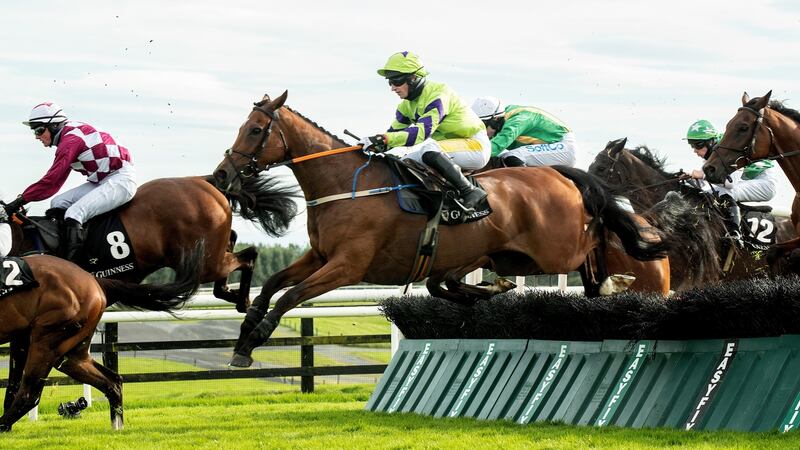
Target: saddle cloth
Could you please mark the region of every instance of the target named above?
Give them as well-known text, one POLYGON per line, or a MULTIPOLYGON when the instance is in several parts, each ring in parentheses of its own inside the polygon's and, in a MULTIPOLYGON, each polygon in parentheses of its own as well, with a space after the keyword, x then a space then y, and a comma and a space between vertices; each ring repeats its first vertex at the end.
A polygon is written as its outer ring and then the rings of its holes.
POLYGON ((24 290, 32 289, 40 285, 35 279, 29 266, 24 259, 15 257, 0 258, 0 299, 17 292, 24 290))
POLYGON ((774 217, 771 212, 771 207, 767 206, 753 206, 745 205, 740 203, 742 219, 740 223, 740 227, 745 245, 755 250, 766 250, 772 245, 776 244, 777 230, 774 217))
MULTIPOLYGON (((457 202, 458 192, 436 173, 427 167, 412 160, 402 160, 391 155, 385 155, 395 183, 406 185, 415 185, 415 187, 397 190, 398 202, 401 209, 409 213, 426 215, 431 218, 439 209, 440 202, 444 201, 441 210, 441 223, 448 225, 460 224, 479 220, 491 214, 492 210, 488 200, 477 206, 475 212, 465 217, 464 211, 457 202)), ((467 179, 475 186, 480 187, 480 185, 474 177, 468 175, 467 179)))
MULTIPOLYGON (((115 210, 90 219, 85 226, 85 235, 83 251, 78 260, 74 262, 98 278, 114 277, 119 274, 132 275, 138 272, 132 243, 124 226, 115 210)), ((43 217, 28 217, 28 221, 36 223, 24 223, 23 228, 26 238, 34 243, 34 249, 25 253, 42 253, 59 254, 58 249, 62 236, 60 232, 63 215, 63 210, 48 210, 47 215, 43 217)))

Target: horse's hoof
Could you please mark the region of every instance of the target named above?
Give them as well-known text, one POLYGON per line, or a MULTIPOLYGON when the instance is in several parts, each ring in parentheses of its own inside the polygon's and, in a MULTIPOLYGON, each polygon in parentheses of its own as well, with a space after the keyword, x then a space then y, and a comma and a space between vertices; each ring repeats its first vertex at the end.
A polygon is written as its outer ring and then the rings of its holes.
POLYGON ((234 367, 247 368, 251 366, 253 362, 253 358, 249 356, 240 354, 239 353, 235 353, 229 364, 230 367, 234 367))
POLYGON ((246 298, 242 301, 238 301, 236 304, 236 308, 237 312, 242 313, 246 313, 249 308, 251 304, 251 302, 250 297, 246 298))

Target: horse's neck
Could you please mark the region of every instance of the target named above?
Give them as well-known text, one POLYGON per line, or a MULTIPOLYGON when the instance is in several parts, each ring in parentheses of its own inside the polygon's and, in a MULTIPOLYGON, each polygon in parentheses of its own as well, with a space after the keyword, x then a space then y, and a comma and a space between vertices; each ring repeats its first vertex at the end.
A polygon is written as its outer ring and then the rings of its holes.
MULTIPOLYGON (((776 123, 770 125, 774 134, 775 144, 778 144, 780 153, 800 152, 800 126, 789 118, 784 116, 773 110, 771 110, 769 115, 776 123)), ((796 192, 800 192, 800 154, 776 160, 793 186, 796 192)))
MULTIPOLYGON (((368 161, 355 151, 310 159, 290 166, 307 200, 320 198, 325 196, 349 192, 353 189, 353 179, 357 171, 368 161)), ((336 148, 346 147, 347 145, 295 114, 291 114, 289 124, 291 132, 286 133, 287 144, 291 150, 291 157, 295 158, 336 148)), ((379 169, 383 166, 373 162, 359 173, 356 188, 358 190, 382 186, 381 182, 385 177, 380 175, 386 171, 379 169)))

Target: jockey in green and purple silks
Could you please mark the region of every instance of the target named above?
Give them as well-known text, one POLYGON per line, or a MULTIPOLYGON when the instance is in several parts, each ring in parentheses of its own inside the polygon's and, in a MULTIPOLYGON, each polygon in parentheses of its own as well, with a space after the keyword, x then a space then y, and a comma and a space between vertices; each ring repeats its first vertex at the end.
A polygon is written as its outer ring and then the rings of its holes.
POLYGON ((466 210, 474 209, 487 195, 483 190, 474 186, 461 174, 461 169, 475 170, 484 167, 488 161, 491 147, 482 122, 446 84, 426 80, 427 73, 416 54, 409 52, 400 52, 392 55, 383 68, 378 70, 378 74, 388 79, 390 87, 402 100, 397 109, 394 120, 386 133, 368 137, 362 140, 364 150, 384 151, 425 164, 437 172, 458 190, 466 210))

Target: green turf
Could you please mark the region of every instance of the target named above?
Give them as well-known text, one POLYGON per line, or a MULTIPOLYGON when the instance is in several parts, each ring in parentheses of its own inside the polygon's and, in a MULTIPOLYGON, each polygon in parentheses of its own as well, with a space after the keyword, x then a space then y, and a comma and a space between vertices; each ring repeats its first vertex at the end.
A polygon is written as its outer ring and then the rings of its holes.
MULTIPOLYGON (((322 336, 357 335, 382 334, 390 334, 390 323, 385 317, 379 316, 369 316, 367 317, 337 318, 316 318, 313 320, 315 335, 322 336)), ((300 319, 292 318, 283 318, 280 323, 283 326, 299 332, 300 328, 300 319)))
MULTIPOLYGON (((253 385, 246 391, 227 392, 223 385, 209 385, 188 395, 181 393, 187 388, 177 383, 161 383, 157 392, 147 391, 145 384, 126 386, 126 428, 117 433, 110 429, 106 403, 98 402, 79 419, 69 420, 56 416, 53 398, 44 399, 39 422, 30 422, 24 417, 10 434, 0 435, 0 448, 19 449, 79 448, 84 449, 253 449, 257 448, 338 449, 364 448, 387 449, 428 448, 460 449, 555 448, 658 448, 685 449, 726 448, 779 449, 800 447, 800 434, 717 432, 704 432, 658 429, 641 430, 568 426, 561 424, 539 424, 523 426, 508 422, 482 421, 467 419, 436 419, 410 414, 375 414, 363 410, 372 386, 329 387, 319 386, 315 394, 300 394, 296 392, 282 392, 263 386, 253 385)), ((56 397, 63 397, 67 392, 61 390, 56 397)))

